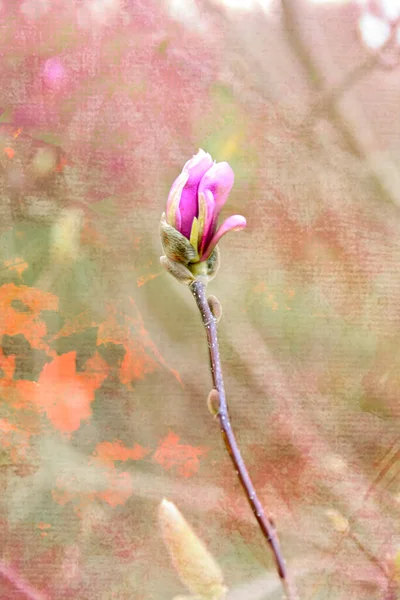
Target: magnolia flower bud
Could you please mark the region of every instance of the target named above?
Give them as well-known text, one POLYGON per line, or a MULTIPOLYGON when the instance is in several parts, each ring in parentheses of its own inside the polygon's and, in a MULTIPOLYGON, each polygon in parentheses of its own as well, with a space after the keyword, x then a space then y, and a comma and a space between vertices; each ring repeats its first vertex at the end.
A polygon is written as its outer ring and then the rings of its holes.
MULTIPOLYGON (((202 276, 208 281, 216 274, 219 264, 219 257, 216 245, 223 235, 229 231, 243 229, 246 225, 246 219, 240 215, 230 216, 218 229, 218 218, 221 210, 226 201, 233 184, 234 174, 227 162, 215 163, 209 154, 200 149, 197 154, 185 164, 181 173, 172 185, 168 198, 166 213, 162 217, 160 227, 161 238, 166 257, 169 261, 178 262, 184 265, 195 277, 202 276)), ((171 272, 174 270, 163 261, 163 265, 171 272)))
POLYGON ((172 562, 181 580, 191 593, 208 600, 222 600, 225 596, 227 589, 223 584, 223 575, 220 568, 213 557, 173 503, 164 499, 161 503, 159 509, 159 521, 163 538, 171 557, 172 562))

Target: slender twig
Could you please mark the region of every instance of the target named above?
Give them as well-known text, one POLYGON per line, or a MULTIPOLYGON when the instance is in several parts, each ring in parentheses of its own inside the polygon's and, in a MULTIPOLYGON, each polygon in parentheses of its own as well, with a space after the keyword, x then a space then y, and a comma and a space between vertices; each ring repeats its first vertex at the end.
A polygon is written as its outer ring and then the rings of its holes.
MULTIPOLYGON (((334 101, 325 105, 326 115, 340 134, 347 147, 348 151, 359 159, 365 162, 369 169, 371 182, 374 186, 377 194, 383 199, 397 206, 400 204, 400 198, 389 179, 376 164, 371 154, 370 143, 365 141, 366 136, 362 134, 364 125, 360 123, 360 117, 350 116, 341 108, 340 103, 334 101)), ((313 54, 312 50, 303 37, 299 23, 297 2, 293 0, 280 0, 282 11, 283 24, 286 31, 288 41, 299 62, 303 68, 314 92, 324 95, 325 90, 325 76, 313 54)), ((304 123, 302 128, 304 132, 304 123)))
POLYGON ((272 551, 278 573, 287 596, 288 600, 297 600, 297 594, 292 584, 289 580, 287 569, 280 546, 276 530, 270 519, 265 515, 263 507, 258 498, 241 454, 231 426, 228 411, 219 352, 216 320, 211 311, 206 294, 206 285, 199 279, 197 279, 189 286, 198 306, 207 335, 211 370, 214 387, 218 393, 219 406, 217 415, 225 444, 248 501, 261 530, 272 551))
POLYGON ((369 55, 365 61, 355 67, 345 75, 340 83, 334 87, 323 92, 311 108, 308 115, 305 120, 305 126, 309 127, 313 119, 317 118, 322 112, 329 112, 333 104, 337 103, 340 98, 363 78, 377 68, 388 69, 393 69, 399 65, 399 60, 390 64, 384 61, 385 52, 392 47, 396 41, 397 31, 400 24, 400 19, 397 19, 391 26, 391 33, 387 40, 377 52, 369 55))
POLYGON ((0 577, 9 582, 12 587, 20 592, 20 594, 28 600, 45 600, 45 596, 36 590, 28 583, 21 578, 21 577, 13 568, 2 561, 0 561, 0 577))
POLYGON ((350 539, 356 546, 367 558, 367 559, 379 569, 385 578, 388 581, 388 566, 384 563, 365 547, 359 539, 357 535, 350 530, 347 535, 348 539, 350 539))

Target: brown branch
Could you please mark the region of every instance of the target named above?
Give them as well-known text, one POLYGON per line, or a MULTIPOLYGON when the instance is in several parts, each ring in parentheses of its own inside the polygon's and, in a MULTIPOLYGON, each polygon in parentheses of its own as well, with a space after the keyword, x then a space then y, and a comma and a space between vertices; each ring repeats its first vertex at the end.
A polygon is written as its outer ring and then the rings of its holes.
POLYGON ((206 286, 201 280, 197 279, 189 286, 199 309, 206 332, 208 342, 211 372, 214 386, 218 394, 218 401, 217 414, 223 439, 247 499, 262 532, 271 549, 275 561, 276 567, 288 600, 297 600, 298 597, 293 585, 289 580, 287 569, 280 546, 276 530, 270 519, 266 516, 262 505, 259 500, 241 454, 234 434, 232 429, 228 412, 219 352, 216 321, 211 311, 206 295, 206 286))

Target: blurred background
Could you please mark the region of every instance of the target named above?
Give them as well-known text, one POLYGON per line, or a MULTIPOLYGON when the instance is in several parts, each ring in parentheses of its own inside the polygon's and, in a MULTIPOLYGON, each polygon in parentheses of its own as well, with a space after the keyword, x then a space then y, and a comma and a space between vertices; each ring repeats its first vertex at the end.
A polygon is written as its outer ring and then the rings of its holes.
POLYGON ((170 187, 187 160, 201 148, 233 167, 236 181, 223 215, 244 214, 249 224, 244 231, 227 236, 221 243, 222 267, 209 289, 224 306, 218 333, 232 423, 260 498, 277 526, 286 559, 302 600, 395 600, 398 596, 400 564, 399 412, 400 358, 400 79, 399 1, 359 2, 168 0, 1 0, 0 5, 0 489, 0 596, 5 599, 164 600, 188 593, 173 567, 156 518, 162 497, 174 502, 199 534, 223 570, 230 600, 280 600, 282 593, 271 556, 243 496, 206 401, 211 384, 204 331, 191 294, 160 268, 159 222, 170 187))

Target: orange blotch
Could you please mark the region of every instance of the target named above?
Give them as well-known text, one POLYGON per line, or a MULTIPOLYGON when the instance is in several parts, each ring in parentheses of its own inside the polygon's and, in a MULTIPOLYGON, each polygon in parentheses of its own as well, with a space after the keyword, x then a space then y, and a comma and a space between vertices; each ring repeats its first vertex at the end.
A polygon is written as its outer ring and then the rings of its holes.
POLYGON ((266 291, 266 286, 265 282, 261 281, 260 282, 256 284, 253 288, 253 292, 258 293, 262 293, 266 291))
POLYGON ((57 337, 67 336, 90 327, 98 326, 97 346, 110 344, 122 345, 126 351, 119 370, 119 376, 122 383, 129 386, 133 381, 143 379, 148 374, 153 372, 162 365, 168 369, 182 386, 182 382, 179 373, 175 370, 170 368, 153 342, 144 326, 143 320, 137 308, 131 300, 133 306, 132 315, 128 315, 118 309, 113 305, 109 305, 107 318, 100 323, 93 322, 90 312, 84 312, 77 316, 73 321, 67 322, 59 333, 57 337))
POLYGON ((108 315, 106 320, 99 325, 98 336, 98 345, 111 343, 127 345, 129 344, 130 336, 131 333, 127 324, 126 319, 123 315, 117 312, 116 308, 111 305, 108 308, 108 315))
MULTIPOLYGON (((150 337, 144 326, 142 317, 133 300, 130 298, 132 309, 132 316, 118 312, 114 306, 109 306, 109 315, 105 322, 100 324, 98 332, 98 345, 111 343, 123 345, 126 352, 120 368, 119 376, 122 383, 130 385, 132 381, 144 379, 146 375, 153 372, 158 368, 160 364, 168 368, 167 364, 150 337)), ((181 384, 180 376, 175 370, 169 369, 169 370, 181 384)))
POLYGON ((55 502, 60 505, 63 506, 70 502, 74 499, 74 494, 64 489, 56 488, 52 490, 52 497, 55 502))
POLYGON ((108 503, 110 506, 115 507, 119 505, 123 505, 130 497, 133 493, 133 483, 131 474, 126 472, 117 473, 111 470, 106 473, 106 476, 108 483, 107 488, 97 494, 98 497, 108 503))
POLYGON ((48 523, 42 522, 40 522, 36 524, 37 528, 42 530, 51 529, 52 527, 52 525, 48 523))
POLYGON ((33 406, 36 407, 33 403, 34 396, 37 392, 37 382, 32 381, 28 380, 15 380, 9 381, 9 387, 13 390, 13 394, 7 398, 7 402, 14 408, 19 409, 23 409, 28 408, 33 406))
POLYGON ((16 409, 29 408, 32 404, 31 400, 33 393, 36 393, 36 383, 28 380, 13 380, 16 358, 14 355, 4 356, 2 349, 0 347, 0 368, 3 373, 3 377, 0 378, 0 397, 7 402, 7 405, 11 408, 16 409))
POLYGON ((129 298, 135 316, 129 319, 133 324, 139 336, 143 343, 144 348, 147 352, 151 352, 156 358, 160 364, 169 369, 170 372, 181 385, 183 386, 181 378, 179 374, 176 370, 169 368, 164 358, 159 351, 157 347, 152 340, 149 334, 145 328, 143 319, 132 297, 129 298))
POLYGON ((13 134, 13 138, 16 139, 21 133, 23 129, 22 127, 18 128, 13 134))
MULTIPOLYGON (((0 419, 0 431, 4 434, 9 433, 14 430, 15 430, 15 426, 10 423, 5 419, 0 419)), ((1 443, 3 443, 5 439, 1 439, 1 443)))
POLYGON ((11 336, 19 334, 23 334, 34 348, 41 349, 51 353, 49 347, 42 339, 47 333, 47 328, 44 322, 39 317, 41 310, 57 310, 58 306, 58 298, 52 294, 38 289, 22 285, 18 286, 13 283, 8 283, 0 287, 0 336, 7 334, 11 336), (16 299, 26 306, 26 310, 22 311, 16 310, 12 305, 16 299))
POLYGON ((171 431, 161 442, 153 455, 152 460, 162 466, 167 470, 176 468, 178 474, 184 477, 191 477, 198 471, 200 464, 200 458, 208 452, 208 448, 204 447, 196 447, 189 445, 184 445, 179 443, 179 436, 171 431))
POLYGON ((150 274, 146 276, 142 276, 137 279, 137 286, 140 287, 142 286, 149 281, 161 275, 161 272, 153 274, 150 274))
POLYGON ((140 246, 142 240, 142 236, 135 236, 133 243, 133 248, 136 250, 138 250, 140 246))
POLYGON ((62 328, 58 333, 57 338, 67 337, 74 334, 84 331, 89 328, 98 325, 92 320, 90 311, 87 310, 77 315, 72 319, 66 322, 62 328))
POLYGON ((55 486, 52 490, 52 497, 55 502, 60 505, 63 506, 69 503, 72 504, 75 513, 79 515, 86 507, 93 505, 96 498, 96 491, 89 488, 85 478, 79 478, 71 474, 71 472, 68 468, 65 472, 61 471, 56 480, 55 486))
POLYGON ((64 170, 65 166, 67 166, 67 161, 65 157, 61 157, 57 163, 55 167, 55 171, 60 173, 61 172, 64 170))
POLYGON ((45 365, 39 377, 36 392, 33 396, 33 400, 39 409, 44 412, 54 427, 62 433, 71 433, 79 429, 81 422, 90 418, 91 414, 91 404, 94 399, 95 392, 107 376, 108 366, 98 355, 87 361, 85 372, 76 373, 76 351, 57 356, 51 363, 45 365))
POLYGON ((24 271, 28 268, 28 263, 22 259, 20 258, 15 258, 13 259, 4 261, 4 266, 9 270, 17 272, 20 277, 24 271))
POLYGON ((119 440, 114 442, 103 442, 98 444, 95 449, 94 456, 105 465, 114 466, 115 461, 140 460, 150 452, 150 450, 136 443, 132 448, 125 447, 119 440))
POLYGON ((114 461, 140 460, 151 451, 148 449, 136 444, 131 448, 126 447, 119 441, 113 442, 104 442, 97 445, 90 463, 101 469, 105 484, 103 489, 97 493, 96 496, 114 507, 125 503, 133 493, 133 485, 131 473, 126 472, 117 472, 114 465, 114 461))
POLYGON ((7 381, 11 381, 12 380, 15 368, 15 355, 5 356, 1 347, 0 348, 0 368, 5 375, 0 379, 0 386, 2 382, 3 384, 7 381))
POLYGON ((57 479, 56 486, 52 491, 52 497, 54 501, 62 506, 71 503, 78 514, 85 508, 93 504, 97 498, 114 507, 124 504, 133 495, 133 479, 130 473, 116 471, 113 466, 110 467, 102 465, 97 458, 91 458, 89 464, 93 473, 92 483, 91 485, 93 489, 89 489, 85 481, 77 479, 69 473, 60 474, 57 479))
POLYGON ((14 158, 15 154, 15 152, 13 148, 9 147, 5 147, 3 151, 4 151, 4 154, 10 159, 14 158))
POLYGON ((91 225, 89 221, 85 221, 82 229, 81 238, 82 242, 87 245, 102 248, 107 247, 108 241, 105 235, 98 231, 95 227, 91 225))
POLYGON ((119 375, 120 379, 123 384, 130 384, 134 380, 143 380, 146 374, 149 374, 155 371, 157 367, 157 363, 149 356, 145 352, 143 348, 130 346, 126 349, 126 353, 122 362, 119 375))
POLYGON ((9 422, 7 419, 0 419, 0 447, 7 451, 11 463, 15 464, 27 458, 28 451, 30 446, 30 439, 32 432, 9 422))

